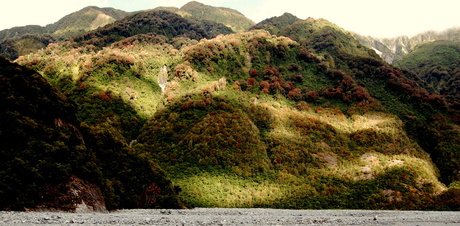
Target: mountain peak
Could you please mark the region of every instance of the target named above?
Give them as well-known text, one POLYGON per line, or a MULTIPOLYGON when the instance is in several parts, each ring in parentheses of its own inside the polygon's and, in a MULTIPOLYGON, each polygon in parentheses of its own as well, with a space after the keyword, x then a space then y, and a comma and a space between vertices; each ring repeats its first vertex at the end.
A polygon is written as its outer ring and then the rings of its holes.
POLYGON ((89 6, 70 14, 64 17, 55 23, 46 26, 47 30, 51 33, 53 33, 53 36, 58 39, 64 39, 81 33, 87 31, 93 30, 99 27, 101 27, 120 19, 121 19, 128 15, 128 13, 123 11, 112 8, 100 8, 96 6, 89 6))
POLYGON ((241 32, 245 31, 256 23, 246 17, 238 11, 233 9, 222 7, 216 7, 207 5, 194 1, 193 1, 186 4, 179 9, 189 13, 193 16, 198 19, 203 19, 223 24, 230 28, 236 32, 241 32))
POLYGON ((206 6, 206 5, 197 1, 191 1, 187 3, 182 7, 197 7, 206 6))
POLYGON ((238 14, 242 16, 245 16, 242 13, 236 10, 230 8, 222 7, 216 7, 208 5, 206 5, 202 3, 196 1, 192 1, 184 5, 181 9, 183 10, 199 8, 212 8, 219 9, 227 11, 231 11, 232 12, 238 14))
POLYGON ((262 21, 254 26, 250 28, 250 30, 261 29, 267 30, 268 31, 272 34, 276 34, 281 30, 284 28, 302 20, 290 13, 286 12, 283 15, 266 19, 262 21))

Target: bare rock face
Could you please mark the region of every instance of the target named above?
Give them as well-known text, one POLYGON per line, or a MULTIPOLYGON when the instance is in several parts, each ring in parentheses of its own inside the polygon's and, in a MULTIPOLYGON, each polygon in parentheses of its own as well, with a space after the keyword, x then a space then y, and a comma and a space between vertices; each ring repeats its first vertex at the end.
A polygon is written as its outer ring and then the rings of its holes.
POLYGON ((108 212, 104 203, 102 193, 99 187, 87 181, 81 179, 75 176, 72 176, 67 183, 58 185, 47 185, 42 194, 43 202, 33 208, 28 208, 27 211, 61 211, 81 213, 100 212, 108 212))
POLYGON ((70 182, 70 189, 69 191, 74 198, 75 202, 74 204, 76 208, 75 207, 75 212, 81 213, 84 212, 108 212, 104 203, 101 190, 96 186, 86 181, 81 180, 77 177, 73 176, 70 182))

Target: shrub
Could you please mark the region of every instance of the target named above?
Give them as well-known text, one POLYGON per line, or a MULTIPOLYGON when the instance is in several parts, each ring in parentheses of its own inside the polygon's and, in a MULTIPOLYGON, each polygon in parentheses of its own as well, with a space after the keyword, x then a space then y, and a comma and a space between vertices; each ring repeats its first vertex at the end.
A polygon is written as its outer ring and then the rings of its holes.
POLYGON ((251 77, 258 77, 259 75, 259 74, 258 70, 254 69, 250 69, 249 74, 251 77))

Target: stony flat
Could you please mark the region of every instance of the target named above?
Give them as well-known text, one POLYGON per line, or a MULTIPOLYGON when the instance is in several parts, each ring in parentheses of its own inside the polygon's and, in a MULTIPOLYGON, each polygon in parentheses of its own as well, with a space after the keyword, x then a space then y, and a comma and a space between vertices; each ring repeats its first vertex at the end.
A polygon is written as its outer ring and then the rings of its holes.
POLYGON ((460 225, 460 212, 416 211, 384 211, 362 210, 292 210, 270 209, 247 209, 225 208, 198 208, 194 209, 183 209, 179 210, 161 209, 148 209, 122 210, 106 213, 76 213, 54 212, 20 212, 0 211, 0 225, 38 225, 42 224, 49 225, 261 225, 303 225, 307 224, 320 225, 432 225, 460 225))

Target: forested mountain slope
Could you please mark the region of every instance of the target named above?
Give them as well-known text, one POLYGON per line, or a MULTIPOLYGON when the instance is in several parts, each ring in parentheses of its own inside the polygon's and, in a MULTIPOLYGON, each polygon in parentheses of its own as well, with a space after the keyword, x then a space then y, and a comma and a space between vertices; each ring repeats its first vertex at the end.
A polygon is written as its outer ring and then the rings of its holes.
POLYGON ((93 45, 101 48, 109 45, 113 43, 133 36, 142 34, 155 35, 161 35, 171 40, 176 37, 181 37, 191 39, 199 40, 203 38, 212 38, 201 25, 192 22, 174 13, 168 11, 154 10, 147 11, 143 11, 127 17, 114 23, 96 30, 86 33, 82 35, 73 37, 71 41, 84 45, 93 45))
POLYGON ((302 21, 288 14, 270 19, 256 26, 270 31, 255 29, 250 31, 214 36, 199 23, 173 12, 156 9, 137 13, 106 26, 62 42, 57 42, 15 61, 23 67, 37 71, 54 87, 75 105, 74 119, 87 137, 84 143, 94 158, 109 189, 101 191, 108 192, 111 208, 138 207, 136 200, 146 201, 141 207, 179 207, 174 191, 186 207, 251 207, 305 209, 386 209, 459 210, 460 135, 458 113, 453 102, 431 91, 430 86, 415 73, 399 69, 383 61, 375 51, 362 45, 348 32, 327 20, 310 18, 302 21), (159 188, 148 184, 153 179, 163 181, 159 188), (140 162, 146 167, 132 167, 140 162))
POLYGON ((2 145, 0 149, 0 210, 23 210, 28 209, 78 211, 105 211, 117 208, 153 207, 158 208, 180 208, 181 204, 177 198, 170 181, 165 178, 161 169, 144 157, 141 157, 111 134, 99 128, 80 122, 76 114, 78 106, 59 92, 37 73, 1 58, 0 63, 0 85, 1 89, 0 102, 2 106, 0 113, 0 141, 2 145))
POLYGON ((435 41, 420 45, 401 59, 395 62, 395 65, 410 70, 417 74, 430 85, 433 86, 437 94, 441 94, 447 98, 452 103, 460 101, 459 79, 460 67, 459 69, 460 61, 460 43, 452 41, 435 41))

